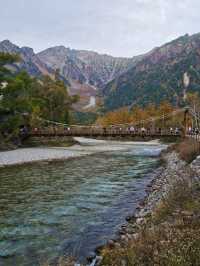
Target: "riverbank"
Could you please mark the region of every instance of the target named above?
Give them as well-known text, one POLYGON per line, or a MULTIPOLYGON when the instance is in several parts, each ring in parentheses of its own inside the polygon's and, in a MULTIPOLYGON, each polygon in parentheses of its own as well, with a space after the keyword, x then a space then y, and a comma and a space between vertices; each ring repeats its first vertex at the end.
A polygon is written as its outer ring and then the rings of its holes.
POLYGON ((0 152, 0 167, 30 163, 43 161, 65 160, 69 159, 101 152, 119 150, 124 150, 128 147, 134 145, 142 145, 158 147, 157 153, 164 149, 168 146, 162 145, 157 141, 143 142, 123 142, 115 141, 109 142, 108 146, 108 141, 98 140, 83 138, 75 138, 73 143, 80 143, 67 147, 49 147, 45 146, 28 148, 21 148, 9 151, 4 151, 0 152))
MULTIPOLYGON (((159 265, 176 266, 174 265, 186 266, 191 265, 195 266, 199 265, 200 257, 200 188, 200 157, 198 157, 190 164, 180 159, 180 154, 174 151, 171 151, 163 155, 165 165, 159 168, 157 173, 153 181, 147 190, 148 194, 146 198, 140 204, 134 217, 128 217, 128 223, 122 226, 117 239, 108 241, 107 247, 98 250, 98 257, 93 261, 94 265, 109 266, 127 266, 159 265)), ((188 148, 191 147, 191 143, 189 143, 188 148)))
POLYGON ((19 165, 27 163, 31 163, 36 162, 45 161, 62 160, 77 157, 83 155, 82 153, 74 152, 73 151, 56 148, 21 148, 16 150, 0 152, 0 167, 2 167, 14 165, 19 165))
POLYGON ((74 140, 74 138, 66 136, 64 137, 32 137, 26 138, 23 140, 19 139, 21 138, 17 138, 14 140, 4 140, 1 135, 0 138, 0 152, 5 151, 10 151, 22 148, 30 148, 37 147, 35 148, 46 147, 69 147, 74 145, 78 143, 78 142, 74 140))
POLYGON ((41 137, 34 136, 36 137, 30 137, 26 139, 22 142, 22 147, 32 148, 33 147, 70 147, 78 143, 73 137, 67 136, 60 137, 56 136, 50 137, 45 137, 39 136, 41 137))

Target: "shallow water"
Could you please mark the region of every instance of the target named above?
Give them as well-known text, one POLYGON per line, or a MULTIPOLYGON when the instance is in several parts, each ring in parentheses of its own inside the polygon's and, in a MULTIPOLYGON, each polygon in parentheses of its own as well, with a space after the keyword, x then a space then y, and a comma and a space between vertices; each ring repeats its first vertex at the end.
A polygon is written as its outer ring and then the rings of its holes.
POLYGON ((0 169, 0 265, 21 265, 40 265, 45 261, 54 261, 57 257, 68 254, 76 256, 81 261, 98 245, 104 244, 106 240, 114 236, 127 215, 133 214, 138 201, 144 197, 145 189, 152 178, 150 174, 159 164, 159 158, 151 155, 158 155, 161 147, 148 147, 144 145, 139 146, 129 145, 123 150, 115 150, 69 160, 64 162, 42 163, 0 169))

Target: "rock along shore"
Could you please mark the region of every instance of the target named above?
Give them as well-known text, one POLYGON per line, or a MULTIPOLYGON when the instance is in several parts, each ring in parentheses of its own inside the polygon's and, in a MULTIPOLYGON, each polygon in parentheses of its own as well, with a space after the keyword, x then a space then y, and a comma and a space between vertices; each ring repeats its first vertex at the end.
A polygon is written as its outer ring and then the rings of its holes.
POLYGON ((104 248, 108 248, 113 249, 122 247, 126 247, 131 240, 136 240, 144 227, 144 225, 148 223, 148 219, 152 214, 156 208, 172 189, 174 185, 178 181, 187 180, 191 180, 191 169, 195 173, 192 178, 200 181, 200 155, 189 165, 188 165, 183 161, 179 158, 177 153, 173 151, 173 152, 164 153, 162 157, 165 163, 155 171, 153 179, 146 189, 147 194, 143 201, 141 201, 136 209, 135 215, 131 217, 127 217, 127 223, 123 224, 117 235, 116 239, 112 239, 107 242, 106 246, 97 248, 96 251, 97 256, 91 262, 91 258, 88 258, 91 263, 89 266, 97 266, 101 264, 102 258, 101 253, 104 248))

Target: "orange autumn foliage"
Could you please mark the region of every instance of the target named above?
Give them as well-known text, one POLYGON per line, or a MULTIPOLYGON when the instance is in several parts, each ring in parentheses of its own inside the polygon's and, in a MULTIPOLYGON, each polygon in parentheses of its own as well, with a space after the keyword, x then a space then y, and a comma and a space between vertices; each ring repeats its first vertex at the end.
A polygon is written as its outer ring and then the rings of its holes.
POLYGON ((151 126, 147 124, 152 124, 153 122, 155 126, 159 127, 174 125, 178 126, 179 123, 180 125, 180 117, 174 116, 170 118, 164 118, 168 115, 174 111, 175 111, 175 108, 168 102, 164 101, 159 106, 153 105, 155 104, 150 104, 144 108, 137 106, 136 106, 130 110, 126 107, 113 111, 107 113, 103 116, 99 117, 96 122, 96 124, 103 126, 130 124, 142 126, 142 125, 151 126), (145 120, 151 121, 146 124, 145 123, 140 121, 147 121, 145 120), (157 120, 153 121, 155 117, 157 120), (160 117, 160 119, 156 118, 160 117))

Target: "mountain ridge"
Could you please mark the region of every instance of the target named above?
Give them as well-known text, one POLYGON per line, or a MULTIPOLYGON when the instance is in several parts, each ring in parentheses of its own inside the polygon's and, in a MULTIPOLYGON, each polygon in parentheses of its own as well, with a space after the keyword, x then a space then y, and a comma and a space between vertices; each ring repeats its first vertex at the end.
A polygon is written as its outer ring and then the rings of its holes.
POLYGON ((189 35, 187 34, 180 37, 159 47, 155 48, 132 68, 107 84, 103 89, 102 93, 104 98, 105 110, 113 110, 125 106, 129 106, 140 105, 144 106, 150 103, 155 103, 157 104, 164 100, 167 100, 178 106, 183 103, 183 99, 187 91, 196 92, 194 91, 200 92, 200 34, 189 35), (183 81, 185 75, 189 75, 189 84, 186 88, 183 81))
POLYGON ((30 75, 38 77, 45 75, 53 76, 56 70, 59 69, 61 78, 69 85, 69 90, 70 94, 79 94, 81 98, 82 103, 80 107, 88 106, 92 97, 98 96, 100 90, 110 81, 125 72, 137 62, 142 57, 126 58, 116 57, 91 51, 83 50, 77 50, 66 47, 62 45, 48 48, 38 53, 34 53, 33 49, 25 46, 21 48, 8 40, 0 42, 0 52, 16 53, 19 54, 22 60, 12 66, 14 71, 26 70, 30 75))
POLYGON ((115 57, 108 55, 86 50, 76 50, 62 45, 48 48, 38 53, 34 53, 33 49, 25 46, 20 48, 7 40, 0 42, 0 51, 20 54, 22 58, 22 62, 15 64, 14 67, 17 71, 24 69, 30 74, 34 76, 49 75, 54 75, 56 69, 60 69, 60 76, 71 85, 69 89, 71 94, 80 94, 82 101, 80 108, 82 109, 90 103, 92 98, 102 96, 106 111, 113 110, 124 106, 145 105, 152 102, 156 104, 164 100, 168 100, 174 104, 181 104, 185 96, 187 91, 200 91, 200 32, 191 36, 187 34, 180 37, 152 50, 145 54, 130 58, 115 57), (189 85, 185 88, 183 79, 187 75, 189 80, 189 85))
POLYGON ((22 58, 22 63, 16 64, 20 70, 20 68, 26 70, 29 74, 34 75, 44 74, 39 69, 41 66, 45 68, 47 73, 50 72, 50 74, 57 69, 60 69, 61 75, 68 80, 73 80, 83 82, 99 87, 101 87, 107 83, 107 82, 126 71, 130 67, 133 65, 136 60, 142 57, 140 56, 131 58, 121 57, 116 57, 109 55, 105 54, 101 54, 95 51, 85 50, 78 50, 69 48, 62 45, 51 47, 37 53, 30 47, 25 46, 21 47, 14 44, 9 40, 4 40, 0 42, 0 52, 16 53, 20 54, 22 58), (34 65, 36 71, 32 71, 28 66, 23 64, 24 61, 34 65), (116 70, 116 73, 113 71, 116 70))

